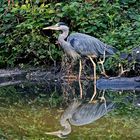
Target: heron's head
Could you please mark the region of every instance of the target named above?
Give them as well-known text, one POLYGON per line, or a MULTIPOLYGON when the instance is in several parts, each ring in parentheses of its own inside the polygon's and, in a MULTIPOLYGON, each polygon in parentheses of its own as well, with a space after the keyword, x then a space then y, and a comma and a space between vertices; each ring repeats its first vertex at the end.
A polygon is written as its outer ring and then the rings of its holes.
POLYGON ((57 30, 68 31, 69 29, 67 25, 63 22, 60 22, 52 26, 49 26, 42 29, 45 30, 49 30, 47 29, 53 30, 57 30))

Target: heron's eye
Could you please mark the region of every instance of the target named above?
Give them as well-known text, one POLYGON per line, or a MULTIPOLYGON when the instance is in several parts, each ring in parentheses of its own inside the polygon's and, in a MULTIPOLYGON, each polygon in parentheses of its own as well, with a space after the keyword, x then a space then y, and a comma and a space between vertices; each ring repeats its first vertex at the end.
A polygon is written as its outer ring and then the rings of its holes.
POLYGON ((54 25, 57 27, 60 27, 59 23, 58 23, 54 25))

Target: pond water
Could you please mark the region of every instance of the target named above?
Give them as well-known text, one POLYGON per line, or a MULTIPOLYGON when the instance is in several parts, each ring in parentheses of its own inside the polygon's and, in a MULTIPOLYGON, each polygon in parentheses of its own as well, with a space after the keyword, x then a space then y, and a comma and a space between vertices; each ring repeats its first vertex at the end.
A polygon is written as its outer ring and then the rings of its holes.
POLYGON ((91 102, 89 102, 92 96, 93 92, 93 81, 81 81, 83 96, 80 100, 80 94, 79 85, 78 81, 74 80, 68 81, 41 81, 37 82, 33 81, 19 82, 12 84, 14 85, 2 84, 3 80, 2 79, 0 90, 0 140, 55 140, 59 139, 64 138, 71 140, 121 140, 136 140, 140 139, 140 92, 139 88, 135 88, 132 90, 126 90, 122 88, 116 90, 104 88, 97 88, 97 93, 95 99, 91 102), (104 96, 106 101, 101 101, 99 97, 104 96))

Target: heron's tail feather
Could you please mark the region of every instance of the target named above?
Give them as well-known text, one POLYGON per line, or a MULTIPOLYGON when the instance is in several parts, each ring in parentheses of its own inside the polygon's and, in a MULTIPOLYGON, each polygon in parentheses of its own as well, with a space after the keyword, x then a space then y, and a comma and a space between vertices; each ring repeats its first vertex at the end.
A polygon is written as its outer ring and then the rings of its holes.
POLYGON ((117 53, 118 51, 115 47, 109 46, 107 44, 106 49, 106 55, 113 55, 117 53))

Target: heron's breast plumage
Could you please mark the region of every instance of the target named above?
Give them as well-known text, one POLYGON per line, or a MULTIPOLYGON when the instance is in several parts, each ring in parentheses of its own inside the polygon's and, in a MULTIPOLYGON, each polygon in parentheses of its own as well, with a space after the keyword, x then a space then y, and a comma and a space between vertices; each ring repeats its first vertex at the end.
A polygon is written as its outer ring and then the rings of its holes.
POLYGON ((72 57, 73 60, 76 60, 80 58, 81 57, 75 50, 71 45, 70 43, 65 41, 66 40, 61 40, 63 41, 59 41, 60 44, 64 51, 68 56, 72 57))

